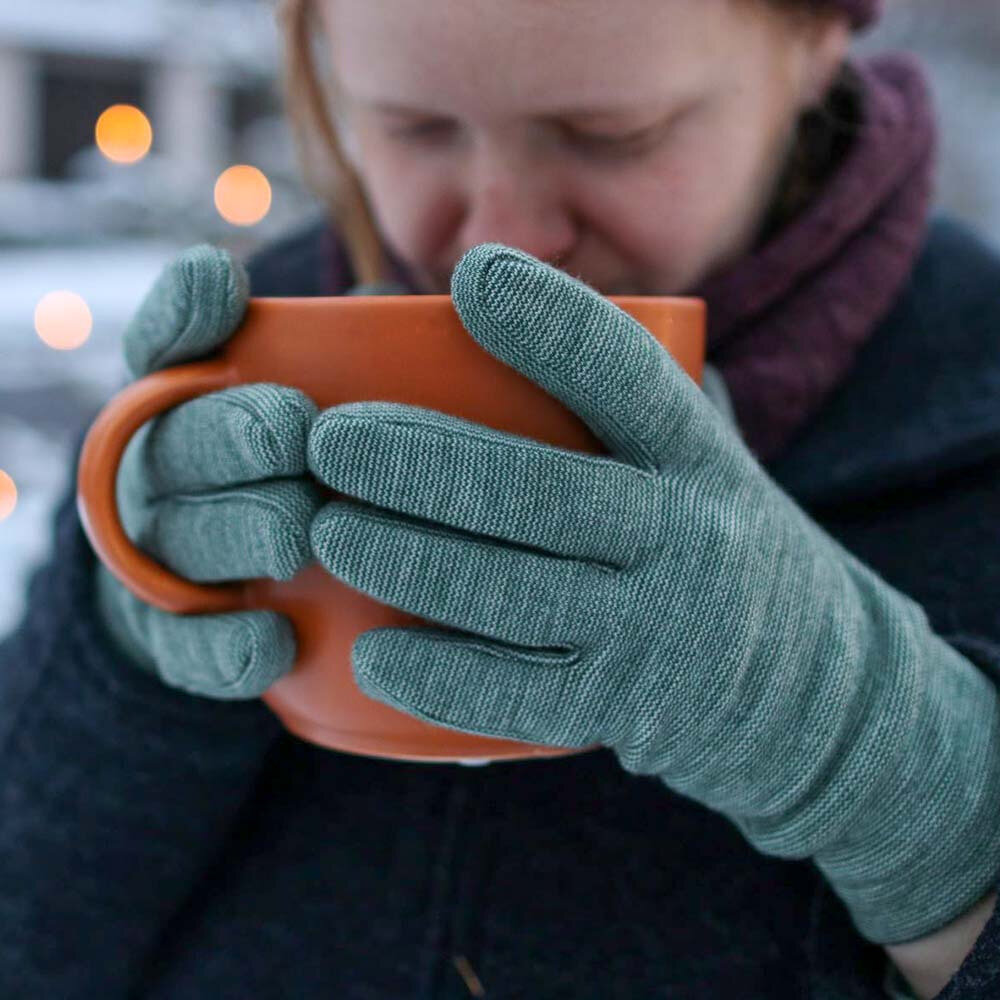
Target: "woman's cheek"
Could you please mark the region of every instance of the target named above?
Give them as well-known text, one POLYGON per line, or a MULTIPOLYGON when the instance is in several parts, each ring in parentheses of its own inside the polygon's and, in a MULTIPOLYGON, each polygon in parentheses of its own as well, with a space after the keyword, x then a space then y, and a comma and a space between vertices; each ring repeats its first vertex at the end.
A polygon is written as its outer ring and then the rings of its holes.
POLYGON ((389 196, 390 201, 380 222, 394 247, 405 259, 422 267, 433 268, 449 250, 453 243, 457 227, 461 225, 462 211, 460 200, 453 191, 442 187, 432 177, 424 183, 416 183, 411 190, 397 186, 389 196))
POLYGON ((404 157, 390 150, 369 146, 366 151, 364 177, 367 191, 380 226, 397 250, 411 260, 424 258, 446 230, 451 220, 459 210, 453 187, 448 184, 445 172, 430 158, 404 157))
POLYGON ((710 222, 700 201, 704 194, 692 172, 672 158, 662 157, 597 180, 592 176, 575 186, 574 194, 585 226, 617 255, 643 287, 645 294, 666 294, 688 278, 692 262, 701 256, 701 244, 707 239, 706 224, 710 222))

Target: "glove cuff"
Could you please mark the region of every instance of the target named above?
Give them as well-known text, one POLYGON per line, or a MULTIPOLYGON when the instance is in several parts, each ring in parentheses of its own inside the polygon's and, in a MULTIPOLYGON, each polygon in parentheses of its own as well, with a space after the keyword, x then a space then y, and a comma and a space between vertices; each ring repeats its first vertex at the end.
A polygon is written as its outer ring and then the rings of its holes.
POLYGON ((922 639, 920 712, 896 762, 887 760, 880 779, 837 839, 815 854, 814 862, 846 905, 860 934, 878 944, 898 944, 938 930, 967 911, 1000 882, 1000 705, 995 687, 974 665, 928 628, 922 639))
POLYGON ((811 857, 848 909, 860 934, 876 944, 897 944, 936 931, 967 911, 1000 881, 1000 699, 990 678, 933 631, 921 606, 893 588, 843 549, 840 556, 857 592, 859 620, 863 622, 843 645, 865 651, 859 659, 848 656, 828 660, 828 670, 841 675, 841 706, 828 705, 837 724, 826 732, 812 730, 811 764, 799 764, 795 771, 812 779, 776 808, 761 808, 730 818, 759 851, 784 857, 811 857))

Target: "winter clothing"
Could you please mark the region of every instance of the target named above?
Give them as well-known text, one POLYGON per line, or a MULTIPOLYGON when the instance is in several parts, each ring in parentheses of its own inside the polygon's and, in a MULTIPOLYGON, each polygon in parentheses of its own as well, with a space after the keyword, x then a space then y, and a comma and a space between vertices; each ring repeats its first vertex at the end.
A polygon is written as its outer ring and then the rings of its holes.
POLYGON ((822 407, 853 362, 856 353, 888 312, 911 271, 922 242, 932 190, 936 134, 929 85, 919 62, 906 54, 890 53, 851 64, 860 82, 858 117, 850 126, 856 138, 815 199, 748 256, 688 292, 708 301, 710 353, 725 379, 745 440, 757 456, 765 460, 776 457, 798 428, 822 407))
MULTIPOLYGON (((176 691, 124 661, 93 607, 93 559, 69 491, 56 517, 55 557, 33 576, 24 624, 0 648, 0 977, 11 996, 182 998, 455 998, 476 995, 478 981, 490 999, 740 996, 749 1000, 884 1000, 889 964, 883 950, 860 937, 843 905, 811 861, 779 860, 754 850, 730 821, 650 777, 628 774, 608 749, 560 759, 489 764, 482 768, 383 761, 323 750, 289 735, 260 701, 224 702, 176 691)), ((1000 578, 995 526, 1000 506, 1000 257, 964 227, 938 217, 899 302, 862 349, 841 388, 768 472, 843 546, 924 608, 934 629, 994 682, 1000 680, 1000 624, 995 597, 1000 578)), ((254 294, 318 294, 325 285, 327 228, 319 224, 271 247, 249 266, 254 294)), ((1000 915, 993 917, 940 1000, 985 1000, 1000 993, 1000 915)))
MULTIPOLYGON (((128 443, 118 472, 117 499, 124 529, 132 541, 176 573, 196 581, 222 581, 264 576, 287 581, 312 560, 308 528, 325 495, 305 468, 306 435, 317 411, 316 404, 297 388, 259 382, 227 389, 192 400, 145 424, 128 443)), ((189 692, 224 698, 257 697, 292 667, 296 640, 289 620, 273 611, 246 611, 215 615, 183 616, 163 612, 136 597, 100 563, 95 570, 99 606, 103 619, 125 653, 166 682, 189 692)), ((181 253, 166 267, 124 333, 124 353, 133 375, 141 376, 155 370, 208 355, 231 335, 243 318, 250 292, 245 267, 222 250, 202 245, 181 253)))
POLYGON ((776 487, 699 389, 644 328, 580 281, 515 249, 488 243, 467 251, 454 270, 451 294, 465 327, 485 350, 559 398, 605 443, 611 458, 587 457, 421 407, 365 400, 322 411, 310 431, 306 459, 315 476, 339 494, 312 521, 313 552, 332 575, 385 603, 447 627, 375 628, 356 639, 352 657, 358 682, 371 696, 423 718, 468 732, 560 746, 605 745, 631 773, 658 775, 669 787, 729 817, 758 850, 786 858, 811 857, 849 907, 860 933, 879 944, 913 940, 956 919, 990 891, 1000 869, 1000 702, 992 682, 929 628, 924 611, 840 547, 776 487), (958 840, 939 836, 952 823, 964 832, 958 840))
MULTIPOLYGON (((261 701, 222 701, 177 690, 128 662, 104 626, 95 602, 95 557, 81 529, 71 488, 57 512, 52 559, 32 576, 24 623, 0 648, 0 983, 11 996, 86 998, 377 998, 695 998, 737 996, 750 1000, 874 1000, 887 996, 891 967, 882 948, 864 939, 825 875, 808 860, 781 859, 755 850, 737 824, 651 775, 630 774, 607 748, 567 758, 490 764, 481 768, 374 760, 315 747, 288 734, 261 701)), ((1000 257, 963 226, 936 217, 890 310, 856 348, 852 363, 764 468, 845 551, 920 606, 937 635, 995 686, 1000 679, 999 562, 995 527, 1000 508, 1000 257)), ((321 223, 266 249, 248 265, 254 295, 344 294, 354 279, 333 282, 333 258, 345 259, 334 232, 321 223)), ((991 919, 940 1000, 983 1000, 1000 994, 1000 913, 991 919)), ((935 830, 958 845, 970 832, 962 816, 950 815, 935 830)), ((799 343, 803 367, 813 364, 813 343, 799 343)), ((772 323, 785 323, 781 301, 768 305, 772 323)))

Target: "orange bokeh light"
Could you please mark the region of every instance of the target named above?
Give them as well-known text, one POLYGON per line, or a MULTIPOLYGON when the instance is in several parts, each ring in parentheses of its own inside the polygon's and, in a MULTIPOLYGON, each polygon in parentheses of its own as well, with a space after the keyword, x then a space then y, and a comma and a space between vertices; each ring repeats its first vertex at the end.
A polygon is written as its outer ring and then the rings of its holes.
POLYGON ((16 506, 17 502, 17 489, 13 480, 7 473, 0 469, 0 523, 4 520, 12 513, 16 506))
POLYGON ((95 128, 95 141, 102 154, 113 162, 125 164, 135 163, 145 157, 151 148, 153 137, 152 127, 146 115, 139 109, 131 105, 120 104, 111 106, 100 115, 95 128))
POLYGON ((236 165, 225 170, 219 177, 215 185, 214 194, 216 208, 223 219, 235 226, 251 226, 257 224, 268 214, 271 204, 271 187, 265 175, 257 168, 246 165, 236 165))
POLYGON ((39 337, 47 346, 59 350, 72 350, 77 348, 89 338, 93 325, 91 313, 84 299, 71 291, 52 291, 41 298, 35 308, 34 319, 35 329, 39 337))

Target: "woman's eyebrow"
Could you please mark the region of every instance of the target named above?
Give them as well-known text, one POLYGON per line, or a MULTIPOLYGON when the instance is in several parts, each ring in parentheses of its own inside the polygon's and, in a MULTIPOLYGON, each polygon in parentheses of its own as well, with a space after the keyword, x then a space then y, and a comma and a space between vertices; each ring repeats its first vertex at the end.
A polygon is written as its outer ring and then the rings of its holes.
MULTIPOLYGON (((608 119, 626 116, 653 110, 654 106, 640 106, 633 103, 587 108, 568 108, 556 109, 543 113, 536 113, 532 117, 540 121, 547 121, 555 119, 584 122, 600 119, 608 119)), ((445 113, 392 101, 362 100, 361 104, 372 110, 383 113, 405 115, 439 117, 450 117, 445 113)), ((655 111, 663 111, 665 104, 655 105, 655 111)))

